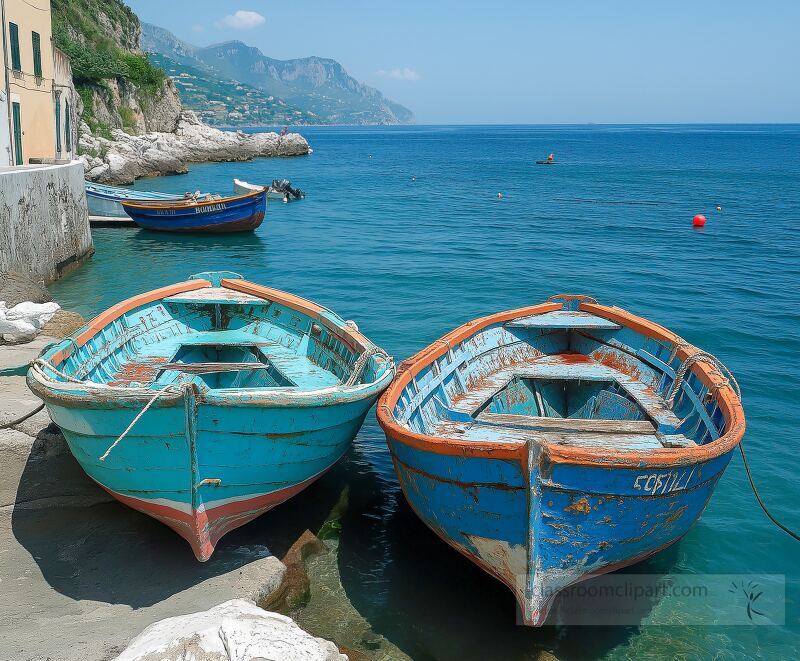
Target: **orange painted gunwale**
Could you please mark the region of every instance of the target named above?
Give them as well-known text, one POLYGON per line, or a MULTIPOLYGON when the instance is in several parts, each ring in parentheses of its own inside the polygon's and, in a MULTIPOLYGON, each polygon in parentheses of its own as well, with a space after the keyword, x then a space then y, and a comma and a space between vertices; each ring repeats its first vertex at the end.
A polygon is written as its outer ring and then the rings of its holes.
MULTIPOLYGON (((333 323, 322 314, 330 311, 315 303, 287 292, 262 286, 246 280, 221 279, 220 285, 225 288, 249 294, 277 302, 304 314, 317 321, 333 332, 335 336, 353 351, 360 352, 372 346, 370 341, 358 331, 343 328, 333 323)), ((51 360, 54 367, 70 356, 73 348, 82 346, 110 323, 129 311, 157 300, 182 293, 213 286, 210 281, 203 279, 185 281, 139 294, 118 303, 96 316, 82 328, 75 338, 75 343, 54 354, 51 360)))
POLYGON ((109 324, 130 310, 163 298, 185 292, 212 286, 210 281, 200 279, 180 282, 133 296, 118 303, 99 314, 86 324, 75 337, 75 342, 68 347, 54 354, 51 360, 52 365, 57 365, 70 356, 74 346, 81 347, 89 340, 109 324))
POLYGON ((266 191, 254 191, 254 192, 238 195, 211 200, 199 201, 189 199, 173 200, 168 200, 161 204, 144 204, 136 202, 121 200, 120 203, 123 207, 130 207, 138 209, 163 209, 172 206, 177 206, 183 208, 192 208, 198 206, 204 206, 212 204, 220 204, 243 199, 250 197, 255 197, 261 195, 266 195, 266 191))
MULTIPOLYGON (((506 459, 516 459, 525 467, 527 463, 528 451, 525 443, 475 442, 419 434, 399 424, 391 414, 402 391, 421 370, 447 352, 449 345, 456 344, 489 326, 519 317, 562 309, 562 303, 546 303, 540 305, 497 313, 470 321, 454 330, 405 361, 399 366, 396 378, 380 398, 377 407, 377 418, 389 438, 413 448, 444 455, 506 459)), ((705 385, 716 389, 716 395, 725 423, 724 434, 711 443, 693 448, 661 448, 643 452, 619 452, 612 456, 602 450, 543 444, 543 461, 586 465, 610 468, 619 467, 670 466, 711 460, 735 448, 744 434, 745 420, 741 403, 730 385, 713 374, 712 368, 704 363, 695 363, 690 369, 705 385)), ((677 335, 657 324, 618 308, 589 303, 580 303, 579 309, 616 322, 653 339, 668 342, 674 346, 683 340, 677 335)), ((678 348, 677 356, 683 360, 694 352, 690 349, 678 348)))
POLYGON ((327 318, 324 313, 334 314, 329 310, 309 300, 284 291, 267 287, 243 280, 223 279, 221 285, 229 289, 271 300, 278 302, 313 319, 323 325, 330 331, 352 351, 359 353, 373 345, 363 334, 358 331, 350 329, 344 329, 327 318))

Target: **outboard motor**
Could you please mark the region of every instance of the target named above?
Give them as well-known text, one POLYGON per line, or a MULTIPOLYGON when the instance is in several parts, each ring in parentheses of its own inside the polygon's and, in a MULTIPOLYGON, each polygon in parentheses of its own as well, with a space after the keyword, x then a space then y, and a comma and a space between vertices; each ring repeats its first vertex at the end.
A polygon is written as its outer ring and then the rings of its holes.
POLYGON ((274 190, 284 194, 293 199, 301 199, 305 197, 304 191, 292 187, 290 181, 286 179, 281 180, 273 180, 271 187, 274 190))

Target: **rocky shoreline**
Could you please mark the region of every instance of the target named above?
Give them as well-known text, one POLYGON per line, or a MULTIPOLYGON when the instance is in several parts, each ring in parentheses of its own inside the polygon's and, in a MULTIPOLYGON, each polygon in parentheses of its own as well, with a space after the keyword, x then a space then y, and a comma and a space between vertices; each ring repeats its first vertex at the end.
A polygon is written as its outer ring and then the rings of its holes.
POLYGON ((87 180, 114 185, 132 184, 137 178, 187 173, 189 163, 245 161, 260 157, 300 156, 311 152, 308 142, 300 134, 290 133, 282 136, 274 132, 249 134, 241 131, 222 131, 204 124, 191 110, 182 109, 173 132, 155 132, 138 135, 132 135, 120 129, 111 129, 112 140, 92 135, 88 126, 82 122, 78 146, 86 173, 87 180))

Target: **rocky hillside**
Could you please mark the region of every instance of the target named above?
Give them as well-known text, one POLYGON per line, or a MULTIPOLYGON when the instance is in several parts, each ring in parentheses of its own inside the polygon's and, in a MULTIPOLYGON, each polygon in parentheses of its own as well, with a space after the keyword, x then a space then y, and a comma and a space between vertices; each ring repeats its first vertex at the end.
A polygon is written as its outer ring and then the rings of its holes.
POLYGON ((110 139, 112 128, 122 129, 131 134, 159 131, 170 132, 175 131, 181 111, 180 97, 171 79, 151 64, 140 47, 141 27, 137 16, 120 0, 52 0, 54 44, 70 57, 74 81, 82 102, 82 118, 93 134, 110 139))
MULTIPOLYGON (((293 123, 328 124, 390 124, 413 123, 413 113, 406 108, 385 98, 381 92, 356 80, 335 60, 317 57, 279 60, 266 56, 257 48, 249 46, 239 41, 233 41, 202 48, 184 42, 165 29, 145 23, 143 27, 142 44, 145 51, 169 58, 178 67, 189 67, 203 72, 206 78, 229 81, 261 90, 274 100, 278 100, 287 107, 297 109, 293 123)), ((209 110, 208 103, 198 98, 190 100, 183 94, 184 101, 197 112, 204 113, 209 110)), ((231 103, 228 112, 239 112, 243 117, 233 117, 245 124, 254 122, 231 103)))
POLYGON ((314 114, 289 104, 258 88, 221 77, 208 68, 183 64, 157 53, 149 53, 150 61, 163 70, 172 78, 181 98, 183 105, 196 111, 199 117, 210 125, 225 126, 256 126, 301 125, 318 123, 314 114))

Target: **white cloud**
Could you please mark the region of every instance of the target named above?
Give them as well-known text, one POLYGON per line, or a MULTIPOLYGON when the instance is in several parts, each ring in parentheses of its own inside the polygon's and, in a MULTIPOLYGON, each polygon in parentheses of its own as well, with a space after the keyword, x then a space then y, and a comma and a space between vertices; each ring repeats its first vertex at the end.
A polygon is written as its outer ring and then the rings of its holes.
POLYGON ((405 67, 403 68, 396 68, 389 70, 377 70, 376 75, 380 77, 387 77, 399 80, 414 82, 418 81, 421 77, 419 73, 409 68, 405 67))
POLYGON ((238 30, 243 30, 255 28, 265 23, 266 18, 257 12, 246 10, 238 10, 232 14, 225 16, 220 22, 221 25, 238 30))

